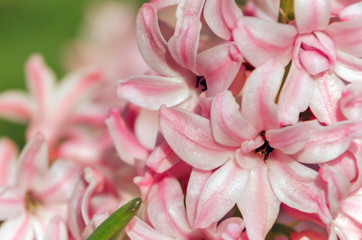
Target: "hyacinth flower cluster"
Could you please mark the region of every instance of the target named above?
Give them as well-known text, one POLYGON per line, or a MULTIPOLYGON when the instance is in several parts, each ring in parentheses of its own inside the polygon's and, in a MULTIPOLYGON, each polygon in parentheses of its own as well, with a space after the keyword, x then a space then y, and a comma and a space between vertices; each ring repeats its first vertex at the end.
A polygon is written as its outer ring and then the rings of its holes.
POLYGON ((336 239, 359 240, 362 236, 362 2, 353 0, 253 0, 245 1, 223 0, 151 0, 139 9, 137 16, 127 15, 124 7, 110 2, 91 15, 90 30, 78 39, 66 56, 73 71, 58 83, 40 55, 35 54, 28 59, 25 70, 28 92, 8 91, 0 94, 0 117, 27 123, 26 145, 20 153, 13 142, 4 136, 0 141, 0 239, 86 239, 94 234, 110 215, 132 199, 140 197, 143 203, 141 209, 125 228, 121 239, 145 240, 164 239, 223 239, 227 240, 292 239, 336 239))

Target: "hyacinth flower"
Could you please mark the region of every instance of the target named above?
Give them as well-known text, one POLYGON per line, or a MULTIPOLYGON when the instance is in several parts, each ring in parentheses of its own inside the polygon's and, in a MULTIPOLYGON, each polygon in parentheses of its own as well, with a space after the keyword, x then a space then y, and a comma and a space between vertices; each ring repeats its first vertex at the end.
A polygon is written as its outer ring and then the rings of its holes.
POLYGON ((245 221, 247 231, 249 239, 263 239, 273 224, 279 212, 280 202, 304 212, 317 214, 323 216, 328 213, 324 191, 316 171, 301 164, 296 161, 315 163, 332 160, 347 150, 353 139, 360 137, 361 133, 361 122, 348 122, 327 128, 320 127, 315 121, 296 124, 288 127, 280 128, 281 124, 278 115, 278 106, 274 102, 284 72, 283 65, 275 61, 269 61, 253 71, 247 81, 243 92, 241 114, 230 92, 221 92, 215 98, 211 109, 210 120, 186 111, 162 107, 160 113, 160 126, 165 139, 178 156, 193 167, 206 171, 215 170, 202 190, 195 217, 195 226, 202 227, 207 227, 221 218, 237 203, 245 221), (323 141, 316 141, 316 136, 320 136, 324 133, 327 139, 323 141))
MULTIPOLYGON (((55 160, 49 168, 48 163, 48 149, 46 141, 42 135, 37 134, 29 141, 20 155, 16 163, 16 170, 8 174, 15 174, 9 178, 9 181, 2 182, 0 188, 0 201, 2 207, 0 211, 0 219, 3 221, 0 227, 0 239, 6 239, 68 239, 68 231, 66 225, 68 204, 74 184, 78 181, 79 175, 79 169, 76 164, 63 160, 55 160)), ((9 169, 9 166, 1 166, 3 167, 9 169)), ((9 161, 8 165, 14 164, 9 161)))
POLYGON ((288 25, 251 17, 240 18, 232 32, 234 41, 246 59, 255 67, 259 66, 270 58, 276 58, 286 65, 292 59, 291 67, 287 78, 280 95, 279 102, 281 106, 281 117, 284 124, 292 124, 297 122, 299 113, 304 111, 309 107, 318 120, 328 124, 339 120, 336 111, 338 99, 341 95, 341 91, 345 84, 342 79, 349 82, 359 81, 361 74, 360 49, 362 20, 361 15, 355 14, 360 8, 360 3, 353 4, 340 11, 337 17, 331 15, 331 1, 304 1, 294 0, 294 11, 295 21, 290 21, 288 25))

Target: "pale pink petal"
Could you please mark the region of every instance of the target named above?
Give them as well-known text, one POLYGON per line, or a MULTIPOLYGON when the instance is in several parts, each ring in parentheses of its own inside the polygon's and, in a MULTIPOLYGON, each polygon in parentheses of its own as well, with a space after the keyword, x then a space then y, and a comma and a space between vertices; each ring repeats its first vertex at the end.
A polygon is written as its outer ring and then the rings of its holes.
POLYGON ((278 106, 275 102, 282 80, 284 72, 284 68, 281 63, 273 59, 271 59, 264 63, 264 64, 253 71, 246 82, 244 87, 242 99, 242 115, 259 130, 265 130, 279 128, 278 106))
POLYGON ((236 44, 245 58, 254 66, 257 67, 265 63, 268 59, 275 58, 279 60, 285 67, 291 58, 295 35, 297 33, 294 27, 286 24, 282 24, 270 21, 249 17, 243 17, 238 22, 233 31, 233 37, 236 44))
POLYGON ((327 240, 326 236, 318 232, 314 231, 307 230, 307 231, 298 232, 294 232, 290 234, 290 239, 293 240, 327 240))
POLYGON ((336 158, 345 152, 349 147, 354 138, 360 138, 362 133, 361 129, 362 129, 361 123, 357 122, 349 121, 338 123, 324 127, 320 126, 312 125, 309 126, 310 130, 310 138, 305 145, 305 146, 300 152, 296 154, 296 159, 301 162, 306 163, 321 163, 326 162, 332 160, 336 158))
POLYGON ((287 77, 285 82, 280 93, 278 103, 280 109, 279 114, 282 124, 285 125, 294 124, 298 122, 300 112, 304 112, 308 108, 311 98, 313 94, 314 82, 310 75, 302 68, 300 69, 297 68, 293 61, 287 77))
POLYGON ((336 169, 327 165, 325 165, 319 170, 320 178, 324 181, 326 182, 328 190, 328 198, 329 208, 333 216, 337 216, 338 213, 340 209, 340 201, 344 199, 347 195, 349 192, 351 188, 351 184, 348 178, 341 173, 336 169))
POLYGON ((341 98, 339 100, 339 107, 341 111, 346 118, 351 120, 355 120, 362 119, 362 83, 354 83, 347 85, 343 90, 341 98))
POLYGON ((332 73, 326 73, 321 77, 315 80, 312 97, 310 101, 310 108, 313 113, 317 119, 321 122, 329 124, 333 123, 338 121, 337 114, 338 105, 338 101, 342 94, 342 91, 345 86, 344 82, 337 76, 332 73))
POLYGON ((80 170, 78 166, 72 162, 62 160, 58 160, 53 162, 49 171, 46 176, 43 176, 42 182, 39 182, 37 186, 34 187, 33 191, 39 199, 45 203, 47 202, 56 203, 67 203, 70 198, 74 188, 76 184, 79 179, 80 170))
POLYGON ((1 118, 9 119, 10 120, 21 122, 29 121, 33 116, 32 109, 33 107, 29 97, 22 92, 14 91, 8 91, 6 92, 1 94, 0 97, 0 114, 1 118))
POLYGON ((331 15, 331 1, 323 0, 294 0, 295 19, 299 34, 300 33, 309 33, 316 30, 324 30, 329 23, 331 15))
POLYGON ((242 11, 239 8, 234 0, 208 0, 205 5, 204 12, 204 17, 206 22, 212 31, 219 37, 226 40, 232 40, 232 31, 236 24, 239 18, 243 17, 242 11))
POLYGON ((119 156, 122 160, 131 165, 134 165, 136 159, 145 160, 148 156, 149 153, 147 149, 141 145, 136 139, 132 132, 128 128, 125 123, 118 110, 114 109, 110 111, 110 115, 106 120, 106 124, 119 156))
POLYGON ((199 203, 199 199, 203 189, 206 183, 212 174, 212 171, 205 171, 194 168, 191 173, 187 188, 186 200, 185 201, 187 212, 188 221, 189 221, 191 228, 194 228, 194 224, 196 216, 198 203, 199 203))
POLYGON ((119 81, 117 87, 117 91, 118 97, 127 99, 127 100, 136 105, 150 110, 158 110, 161 105, 165 104, 168 106, 174 106, 181 103, 190 97, 190 91, 187 85, 183 79, 177 78, 173 78, 158 76, 132 76, 132 77, 119 81))
POLYGON ((137 18, 136 24, 137 28, 137 38, 140 51, 145 61, 152 69, 161 74, 168 76, 178 76, 176 64, 173 60, 169 52, 167 47, 167 43, 161 34, 158 23, 157 14, 155 7, 151 4, 144 4, 138 13, 137 18))
POLYGON ((31 225, 30 217, 26 214, 24 214, 17 218, 16 218, 3 222, 0 227, 0 239, 13 240, 33 240, 34 238, 34 234, 31 225))
POLYGON ((267 161, 270 183, 275 194, 280 201, 291 207, 306 213, 318 213, 321 218, 330 219, 329 211, 327 207, 324 190, 322 184, 318 178, 318 173, 315 171, 295 161, 286 155, 276 150, 271 157, 267 161))
POLYGON ((184 196, 180 184, 176 178, 172 177, 164 177, 163 179, 153 184, 149 192, 147 200, 147 215, 153 227, 162 233, 168 236, 178 238, 184 238, 188 235, 191 230, 189 224, 187 220, 185 208, 184 203, 184 196))
POLYGON ((39 55, 33 55, 28 59, 26 66, 27 84, 30 91, 34 97, 37 105, 37 112, 34 118, 40 120, 48 115, 50 110, 51 110, 50 105, 52 102, 51 100, 53 96, 54 92, 55 77, 48 67, 45 64, 41 56, 39 55))
POLYGON ((358 18, 362 17, 362 2, 358 2, 350 5, 346 7, 340 12, 339 17, 342 21, 349 21, 358 18))
POLYGON ((153 111, 146 109, 141 108, 138 112, 137 116, 135 120, 133 130, 137 139, 140 143, 140 144, 144 146, 148 149, 153 149, 155 146, 157 137, 159 132, 158 123, 158 111, 153 111))
POLYGON ((225 220, 220 223, 217 227, 217 234, 219 238, 217 239, 228 240, 239 240, 243 231, 244 231, 245 225, 244 220, 238 217, 233 217, 225 220))
POLYGON ((230 91, 224 91, 219 93, 218 93, 214 99, 211 111, 211 123, 212 133, 215 140, 217 142, 224 145, 234 147, 240 147, 241 143, 246 140, 254 139, 258 131, 247 121, 243 118, 239 110, 239 106, 236 102, 230 91))
POLYGON ((178 162, 180 161, 180 159, 174 152, 167 143, 168 142, 164 141, 158 146, 156 146, 149 156, 146 161, 146 165, 156 172, 158 173, 162 173, 168 170, 178 162))
POLYGON ((3 186, 1 187, 0 188, 0 221, 8 219, 11 219, 16 217, 19 216, 26 211, 25 207, 24 192, 23 192, 16 188, 11 186, 3 186))
POLYGON ((200 228, 204 228, 209 226, 214 223, 218 222, 235 204, 245 189, 248 179, 249 171, 238 166, 235 161, 231 160, 225 163, 224 165, 214 172, 205 185, 199 198, 194 226, 200 228))
POLYGON ((340 203, 340 207, 342 211, 357 222, 362 223, 362 208, 361 204, 362 200, 362 188, 360 188, 360 189, 356 191, 340 203))
POLYGON ((335 44, 338 49, 357 57, 362 57, 362 18, 358 18, 350 21, 340 22, 335 22, 329 25, 327 29, 326 28, 326 33, 332 38, 335 44))
POLYGON ((9 139, 5 138, 1 138, 0 141, 0 187, 6 185, 10 185, 14 184, 16 176, 15 173, 17 154, 17 148, 15 144, 9 139))
POLYGON ((134 217, 130 223, 127 226, 125 230, 129 238, 133 240, 156 240, 154 239, 163 240, 173 240, 174 238, 169 237, 159 232, 152 228, 144 222, 137 217, 134 217))
POLYGON ((46 173, 48 169, 48 147, 43 135, 37 134, 27 143, 25 147, 22 151, 19 157, 18 161, 17 176, 18 176, 17 183, 20 188, 24 190, 28 190, 33 186, 39 183, 39 179, 41 179, 46 173))
POLYGON ((160 123, 160 128, 166 141, 178 156, 184 161, 197 168, 205 170, 210 170, 219 167, 228 160, 233 158, 234 150, 225 146, 220 145, 213 140, 209 120, 195 114, 179 109, 166 108, 165 106, 161 106, 159 119, 160 123))
POLYGON ((259 17, 261 17, 265 19, 276 21, 278 20, 279 10, 280 4, 280 0, 253 0, 252 2, 255 4, 257 9, 254 11, 258 12, 262 10, 263 14, 255 14, 259 17))
POLYGON ((279 212, 280 200, 275 195, 270 184, 268 176, 268 170, 264 163, 260 160, 255 168, 249 170, 249 178, 245 190, 237 202, 237 205, 243 217, 249 239, 265 239, 266 235, 274 224, 279 212))
POLYGON ((196 63, 196 57, 200 35, 201 27, 202 26, 199 17, 195 15, 189 15, 184 17, 179 32, 175 31, 175 35, 170 38, 168 42, 168 48, 170 53, 177 63, 179 63, 183 67, 190 70, 195 71, 196 63))
POLYGON ((55 216, 50 220, 49 224, 45 233, 44 240, 67 240, 68 238, 68 230, 64 221, 60 216, 55 216))
POLYGON ((343 214, 340 214, 334 221, 335 232, 336 232, 340 240, 341 239, 360 239, 362 235, 362 227, 360 222, 357 222, 347 216, 343 214))
POLYGON ((335 67, 335 72, 338 76, 347 81, 352 82, 361 82, 362 80, 362 59, 347 53, 341 51, 337 51, 337 61, 335 67))
POLYGON ((233 43, 226 43, 209 49, 197 55, 197 67, 201 75, 205 77, 207 84, 207 96, 214 96, 220 91, 228 89, 231 85, 238 73, 240 69, 242 61, 242 55, 233 43))

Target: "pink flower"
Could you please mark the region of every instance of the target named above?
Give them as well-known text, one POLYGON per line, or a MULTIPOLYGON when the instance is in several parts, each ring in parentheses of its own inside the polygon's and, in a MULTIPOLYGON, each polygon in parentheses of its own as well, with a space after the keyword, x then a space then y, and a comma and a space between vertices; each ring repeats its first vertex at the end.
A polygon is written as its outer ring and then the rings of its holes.
POLYGON ((51 167, 48 170, 48 158, 47 145, 42 135, 35 135, 23 150, 16 164, 16 170, 13 179, 17 179, 12 183, 11 181, 0 186, 0 200, 2 207, 0 211, 0 218, 3 222, 0 228, 0 238, 5 239, 40 239, 44 238, 47 231, 56 231, 58 235, 54 235, 54 240, 61 236, 67 236, 67 229, 65 223, 67 220, 67 210, 68 204, 74 184, 78 180, 79 170, 77 166, 70 162, 62 160, 58 160, 52 163, 51 167))

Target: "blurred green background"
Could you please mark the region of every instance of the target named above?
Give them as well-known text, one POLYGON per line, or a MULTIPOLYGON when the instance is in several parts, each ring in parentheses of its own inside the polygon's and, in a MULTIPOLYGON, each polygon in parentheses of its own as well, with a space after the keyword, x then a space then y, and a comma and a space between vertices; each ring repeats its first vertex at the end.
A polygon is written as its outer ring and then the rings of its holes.
MULTIPOLYGON (((47 63, 55 72, 58 78, 65 74, 61 59, 61 52, 66 43, 75 38, 83 19, 84 15, 90 4, 106 2, 99 0, 0 0, 0 93, 7 89, 12 89, 16 88, 25 89, 24 65, 28 57, 33 53, 39 53, 43 55, 47 63)), ((24 139, 25 125, 10 123, 6 121, 0 120, 0 136, 7 136, 16 141, 20 146, 24 146, 24 139)), ((136 4, 139 8, 145 0, 125 0, 136 4)))

